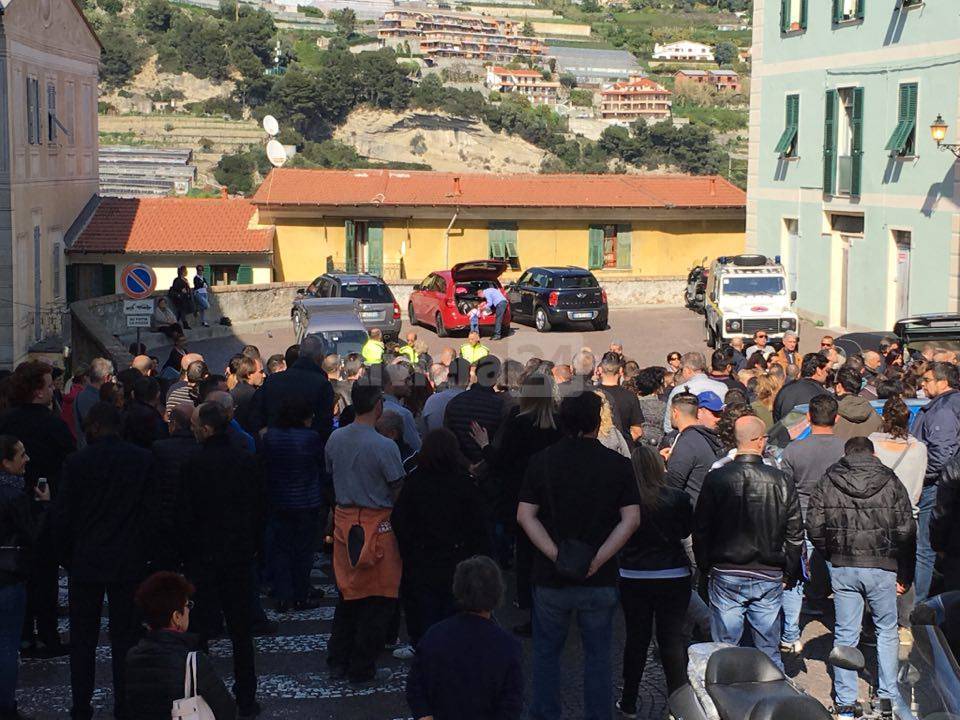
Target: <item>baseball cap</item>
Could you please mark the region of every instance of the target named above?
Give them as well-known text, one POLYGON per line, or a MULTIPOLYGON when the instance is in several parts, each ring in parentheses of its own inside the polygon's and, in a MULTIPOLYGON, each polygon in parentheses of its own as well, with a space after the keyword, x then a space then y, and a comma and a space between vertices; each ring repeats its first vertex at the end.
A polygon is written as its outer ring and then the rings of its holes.
POLYGON ((707 409, 715 413, 720 413, 723 409, 723 402, 717 394, 711 391, 705 391, 697 395, 698 403, 698 407, 707 409))

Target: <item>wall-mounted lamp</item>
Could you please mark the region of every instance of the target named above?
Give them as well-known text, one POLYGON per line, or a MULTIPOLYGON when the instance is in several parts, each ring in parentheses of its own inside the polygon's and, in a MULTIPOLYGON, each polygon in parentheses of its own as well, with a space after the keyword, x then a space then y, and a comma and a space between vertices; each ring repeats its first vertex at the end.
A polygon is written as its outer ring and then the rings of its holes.
POLYGON ((939 113, 936 119, 930 128, 932 138, 936 141, 939 150, 950 150, 956 157, 960 158, 960 144, 946 143, 944 141, 947 135, 948 128, 947 124, 939 113))

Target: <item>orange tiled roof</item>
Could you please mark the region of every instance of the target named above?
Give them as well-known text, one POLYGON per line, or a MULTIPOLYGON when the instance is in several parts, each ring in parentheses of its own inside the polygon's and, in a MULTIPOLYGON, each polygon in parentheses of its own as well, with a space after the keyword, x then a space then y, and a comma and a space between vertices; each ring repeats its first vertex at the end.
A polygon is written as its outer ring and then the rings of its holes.
POLYGON ((255 205, 382 206, 421 206, 583 208, 641 208, 706 207, 743 208, 746 200, 745 193, 722 177, 657 174, 635 175, 573 175, 569 174, 507 175, 471 173, 449 173, 426 171, 274 169, 260 187, 252 200, 255 205))
POLYGON ((274 227, 249 229, 256 208, 248 201, 241 199, 201 199, 164 197, 160 198, 103 198, 90 221, 67 252, 73 253, 271 253, 274 234, 274 227))
POLYGON ((493 66, 492 70, 495 74, 502 75, 524 76, 542 78, 542 73, 539 71, 528 69, 512 69, 501 66, 493 66))
POLYGON ((657 83, 647 78, 639 78, 634 80, 618 82, 614 83, 611 87, 601 91, 601 94, 608 92, 617 91, 650 92, 654 92, 664 94, 672 94, 671 92, 657 83))

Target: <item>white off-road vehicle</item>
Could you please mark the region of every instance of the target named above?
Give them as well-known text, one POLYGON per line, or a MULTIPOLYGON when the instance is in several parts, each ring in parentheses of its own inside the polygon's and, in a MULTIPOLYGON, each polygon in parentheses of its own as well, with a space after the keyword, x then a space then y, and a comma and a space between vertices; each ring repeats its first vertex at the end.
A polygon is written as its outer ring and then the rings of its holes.
POLYGON ((788 292, 786 272, 780 263, 761 255, 752 254, 720 257, 711 264, 705 307, 706 341, 709 347, 717 347, 735 337, 751 338, 758 330, 766 331, 770 340, 782 339, 784 332, 798 330, 798 317, 792 308, 796 295, 796 291, 788 292))

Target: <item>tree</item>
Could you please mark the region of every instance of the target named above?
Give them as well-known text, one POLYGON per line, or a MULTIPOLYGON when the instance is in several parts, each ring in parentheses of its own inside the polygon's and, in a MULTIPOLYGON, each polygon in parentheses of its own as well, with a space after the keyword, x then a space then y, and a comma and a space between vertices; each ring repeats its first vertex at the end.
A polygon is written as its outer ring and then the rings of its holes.
POLYGON ((334 22, 337 29, 337 34, 347 39, 351 38, 356 33, 357 20, 355 11, 349 8, 330 11, 329 16, 334 22))
POLYGON ((104 32, 100 33, 100 38, 104 48, 101 54, 100 65, 100 75, 106 85, 110 87, 119 87, 127 83, 141 68, 145 59, 145 55, 137 39, 128 27, 117 18, 113 18, 104 25, 104 32))
POLYGON ((446 95, 444 89, 443 83, 438 74, 432 73, 425 76, 418 85, 415 86, 412 98, 412 103, 418 107, 429 110, 434 110, 440 107, 444 102, 446 95))
POLYGON ((560 75, 559 81, 564 88, 571 89, 575 88, 577 85, 577 81, 575 76, 569 73, 565 73, 560 75))
POLYGON ((239 152, 229 155, 223 155, 214 170, 214 177, 219 184, 226 187, 229 193, 233 194, 250 192, 253 188, 254 180, 253 176, 254 164, 247 152, 239 152))
POLYGON ((252 9, 245 6, 241 11, 239 19, 236 23, 232 23, 229 29, 231 36, 231 46, 246 48, 255 54, 266 67, 272 64, 274 47, 273 40, 276 33, 276 29, 272 16, 267 12, 261 9, 252 9))
POLYGON ((170 28, 174 17, 177 11, 168 0, 150 0, 138 8, 134 16, 140 27, 147 33, 160 34, 166 33, 170 28))
POLYGON ((525 19, 521 31, 522 36, 531 37, 534 35, 534 29, 532 24, 529 19, 525 19))
POLYGON ((734 44, 728 41, 725 41, 718 44, 714 50, 715 60, 718 66, 729 65, 738 57, 738 49, 734 44))
POLYGON ((111 15, 116 15, 123 11, 123 4, 122 0, 98 0, 97 4, 103 11, 111 15))

